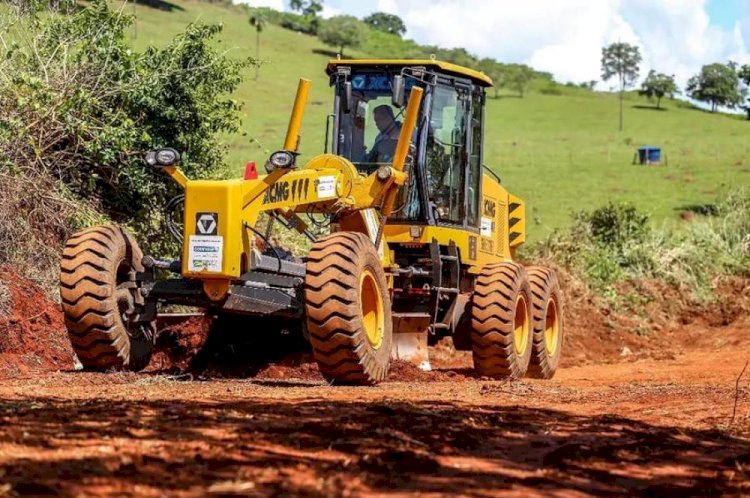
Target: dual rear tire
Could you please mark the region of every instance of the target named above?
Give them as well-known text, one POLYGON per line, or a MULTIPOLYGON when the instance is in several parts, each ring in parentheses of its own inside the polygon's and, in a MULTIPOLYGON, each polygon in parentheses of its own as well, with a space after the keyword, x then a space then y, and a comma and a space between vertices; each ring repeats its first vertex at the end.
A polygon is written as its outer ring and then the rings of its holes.
POLYGON ((502 262, 485 266, 477 279, 470 306, 471 326, 471 344, 475 370, 479 376, 504 379, 516 379, 527 375, 540 378, 552 378, 558 366, 562 347, 563 331, 561 295, 555 273, 539 266, 526 269, 514 262, 502 262))

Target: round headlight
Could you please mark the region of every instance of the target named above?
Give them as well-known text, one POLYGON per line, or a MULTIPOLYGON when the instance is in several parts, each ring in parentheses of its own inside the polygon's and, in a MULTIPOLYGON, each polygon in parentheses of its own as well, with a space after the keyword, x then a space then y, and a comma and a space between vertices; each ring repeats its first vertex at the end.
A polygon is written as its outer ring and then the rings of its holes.
POLYGON ((178 152, 174 149, 170 148, 166 148, 160 149, 156 152, 156 161, 159 165, 164 166, 171 166, 179 161, 179 156, 178 152))
POLYGON ((269 163, 270 169, 274 169, 279 168, 285 169, 293 166, 295 158, 293 153, 285 150, 280 150, 282 151, 277 151, 272 154, 269 159, 269 163))

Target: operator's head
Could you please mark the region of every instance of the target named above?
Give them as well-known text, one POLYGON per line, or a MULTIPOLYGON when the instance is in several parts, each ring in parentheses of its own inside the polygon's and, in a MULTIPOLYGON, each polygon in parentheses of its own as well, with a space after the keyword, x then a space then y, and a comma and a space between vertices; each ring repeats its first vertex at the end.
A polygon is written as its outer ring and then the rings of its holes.
POLYGON ((395 119, 392 108, 388 104, 384 104, 377 107, 373 110, 373 117, 377 127, 381 132, 385 131, 388 128, 395 122, 395 119))

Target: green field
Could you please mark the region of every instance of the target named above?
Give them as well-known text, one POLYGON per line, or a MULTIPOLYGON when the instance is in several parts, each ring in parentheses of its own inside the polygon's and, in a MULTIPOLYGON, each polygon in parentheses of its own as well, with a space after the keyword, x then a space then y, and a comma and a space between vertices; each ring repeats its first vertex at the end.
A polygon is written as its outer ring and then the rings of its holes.
MULTIPOLYGON (((682 208, 714 202, 729 186, 750 185, 750 122, 737 116, 713 115, 678 103, 663 102, 664 111, 653 110, 648 102, 630 94, 625 104, 625 132, 617 132, 617 96, 557 86, 560 96, 531 91, 522 99, 509 95, 488 99, 486 131, 485 162, 500 174, 506 187, 528 202, 530 239, 537 239, 567 222, 572 211, 597 207, 611 200, 629 200, 653 215, 655 221, 676 220, 682 208), (668 158, 668 166, 654 167, 635 166, 631 164, 637 146, 646 144, 660 145, 668 158)), ((315 38, 268 25, 261 38, 261 57, 265 62, 256 81, 252 68, 234 98, 244 101, 243 126, 247 136, 226 136, 230 151, 228 161, 240 171, 247 160, 263 162, 269 152, 281 146, 298 78, 311 78, 313 86, 303 128, 302 149, 303 159, 323 150, 326 115, 331 111, 332 100, 324 70, 328 57, 319 53, 331 50, 315 38)), ((135 46, 162 45, 192 21, 223 22, 222 47, 238 57, 255 55, 255 34, 241 9, 189 1, 169 0, 177 9, 166 11, 139 5, 135 8, 138 20, 132 32, 135 46)), ((347 55, 366 56, 383 50, 371 45, 347 55)))

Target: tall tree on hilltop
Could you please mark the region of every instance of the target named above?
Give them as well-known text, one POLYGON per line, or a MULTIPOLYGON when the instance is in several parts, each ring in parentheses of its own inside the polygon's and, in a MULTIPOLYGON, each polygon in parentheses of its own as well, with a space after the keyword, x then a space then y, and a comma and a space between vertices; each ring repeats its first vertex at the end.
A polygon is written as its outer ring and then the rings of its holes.
POLYGON ((363 19, 363 22, 380 31, 388 33, 394 34, 400 37, 404 35, 406 31, 406 28, 401 18, 393 14, 382 12, 377 12, 371 14, 363 19))
POLYGON ((260 45, 260 35, 266 25, 266 19, 260 14, 255 14, 250 17, 249 21, 250 25, 254 27, 256 31, 256 54, 255 77, 256 81, 259 77, 260 45))
POLYGON ((528 66, 524 65, 512 65, 507 70, 503 82, 504 86, 508 87, 518 92, 518 97, 523 98, 525 90, 529 83, 534 79, 535 75, 534 70, 528 66))
POLYGON ((506 73, 504 67, 495 60, 488 58, 484 58, 477 63, 477 68, 493 80, 494 99, 499 98, 499 90, 504 84, 506 73))
POLYGON ((323 0, 290 0, 290 3, 289 3, 291 10, 299 12, 305 16, 316 17, 322 11, 323 7, 323 0))
POLYGON ((646 97, 650 100, 656 98, 657 102, 657 109, 659 109, 661 99, 666 96, 673 98, 676 93, 679 93, 678 88, 673 75, 668 75, 661 73, 657 73, 652 69, 642 84, 639 94, 646 97))
POLYGON ((607 81, 616 76, 619 87, 619 99, 620 103, 619 122, 619 131, 624 130, 623 115, 623 101, 625 88, 632 86, 638 78, 639 70, 639 65, 642 59, 638 47, 627 43, 618 42, 602 48, 602 56, 601 60, 602 72, 602 80, 607 81))
MULTIPOLYGON (((744 64, 737 74, 745 86, 744 90, 747 91, 750 87, 750 64, 744 64)), ((748 99, 746 105, 743 107, 747 113, 747 119, 750 120, 750 99, 748 99)))
POLYGON ((726 64, 718 63, 709 64, 702 67, 700 73, 689 79, 686 88, 688 95, 693 99, 711 104, 711 112, 716 112, 719 106, 734 108, 740 105, 744 97, 744 90, 741 85, 736 63, 730 62, 726 64))
POLYGON ((366 36, 366 28, 364 28, 363 23, 353 16, 342 15, 333 17, 324 21, 318 31, 318 38, 325 43, 339 48, 339 54, 343 57, 344 47, 357 48, 362 44, 366 36))

